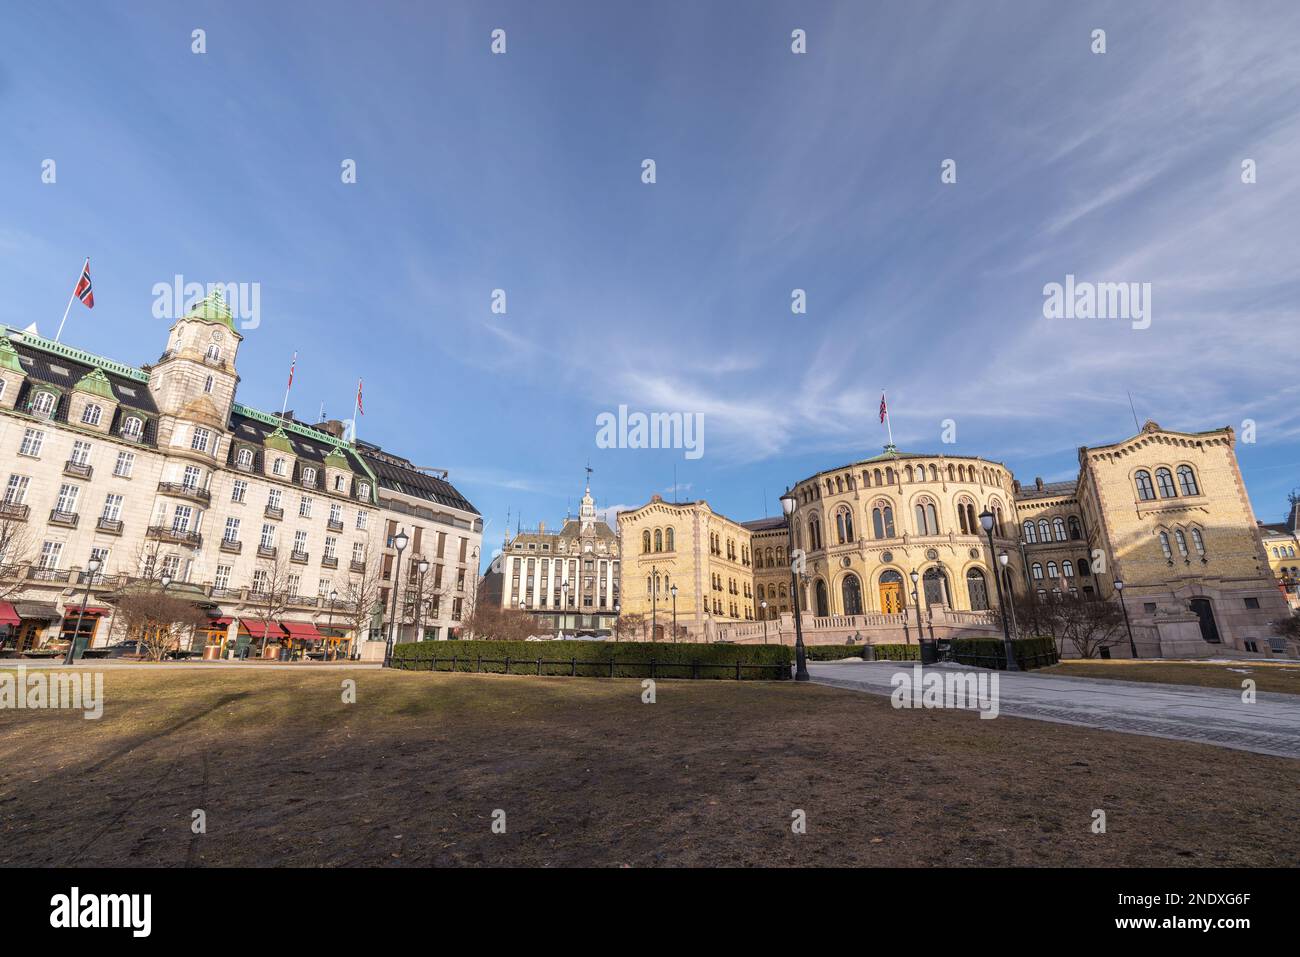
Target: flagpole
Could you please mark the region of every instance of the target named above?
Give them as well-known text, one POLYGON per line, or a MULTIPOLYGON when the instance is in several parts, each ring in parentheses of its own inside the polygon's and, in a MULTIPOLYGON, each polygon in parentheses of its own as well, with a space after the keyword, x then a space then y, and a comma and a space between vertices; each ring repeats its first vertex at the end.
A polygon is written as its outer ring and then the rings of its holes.
POLYGON ((354 413, 352 419, 352 441, 355 446, 357 439, 357 422, 359 409, 359 405, 361 385, 361 380, 358 381, 358 388, 354 400, 354 413))
POLYGON ((284 420, 287 410, 287 402, 292 384, 294 369, 296 365, 296 350, 291 363, 290 372, 282 405, 281 419, 284 420))
POLYGON ((890 420, 890 415, 887 402, 887 396, 884 390, 882 388, 882 402, 885 407, 885 419, 887 427, 889 441, 889 445, 894 447, 894 441, 892 437, 892 424, 890 420))
POLYGON ((80 283, 82 276, 88 266, 89 259, 87 257, 83 265, 83 272, 78 274, 78 279, 74 284, 74 288, 70 297, 61 321, 55 336, 54 341, 59 342, 71 305, 76 296, 76 290, 80 283))

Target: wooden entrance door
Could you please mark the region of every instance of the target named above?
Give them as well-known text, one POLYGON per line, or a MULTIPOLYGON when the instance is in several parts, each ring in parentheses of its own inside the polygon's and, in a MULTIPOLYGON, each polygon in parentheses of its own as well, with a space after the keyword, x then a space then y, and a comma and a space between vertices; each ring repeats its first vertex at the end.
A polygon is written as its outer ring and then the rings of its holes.
POLYGON ((902 612, 902 586, 900 582, 880 582, 879 589, 880 606, 883 613, 890 614, 902 612))

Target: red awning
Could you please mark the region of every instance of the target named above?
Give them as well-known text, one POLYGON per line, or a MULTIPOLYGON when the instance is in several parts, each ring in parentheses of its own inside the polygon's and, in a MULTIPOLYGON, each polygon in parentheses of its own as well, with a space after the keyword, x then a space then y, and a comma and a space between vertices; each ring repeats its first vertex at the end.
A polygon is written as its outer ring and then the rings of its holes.
POLYGON ((323 637, 312 622, 282 621, 280 625, 290 638, 307 641, 321 640, 323 637))
POLYGON ((0 626, 10 625, 17 626, 21 623, 21 619, 11 603, 5 602, 0 602, 0 626))
POLYGON ((205 625, 208 630, 222 629, 226 629, 234 619, 231 617, 216 617, 209 620, 205 625))
POLYGON ((240 626, 253 638, 259 640, 263 638, 278 639, 283 636, 277 621, 265 626, 262 621, 253 619, 240 619, 240 626))

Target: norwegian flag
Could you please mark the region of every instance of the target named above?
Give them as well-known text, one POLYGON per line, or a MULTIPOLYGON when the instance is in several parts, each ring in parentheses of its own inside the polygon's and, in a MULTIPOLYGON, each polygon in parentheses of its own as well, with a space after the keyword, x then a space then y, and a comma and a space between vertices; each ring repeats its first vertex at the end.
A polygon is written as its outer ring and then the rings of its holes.
POLYGON ((295 371, 297 354, 295 350, 292 358, 288 378, 287 388, 291 387, 295 371))
POLYGON ((359 414, 364 415, 364 411, 362 399, 362 380, 359 378, 356 397, 356 410, 359 414))
POLYGON ((879 419, 881 423, 885 423, 888 413, 884 392, 882 393, 879 409, 879 419))
POLYGON ((93 289, 89 269, 89 260, 87 259, 83 267, 83 271, 74 291, 74 295, 88 308, 93 308, 94 302, 93 289))

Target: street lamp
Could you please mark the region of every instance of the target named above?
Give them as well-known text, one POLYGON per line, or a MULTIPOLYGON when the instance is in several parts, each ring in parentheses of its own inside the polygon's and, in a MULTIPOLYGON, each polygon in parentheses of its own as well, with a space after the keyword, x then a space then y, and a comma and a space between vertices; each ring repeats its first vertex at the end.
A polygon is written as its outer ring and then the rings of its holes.
POLYGON ((657 594, 659 581, 658 580, 657 567, 652 564, 651 569, 651 583, 650 587, 652 606, 652 626, 651 631, 652 643, 657 640, 657 594))
POLYGON ((388 639, 385 652, 384 667, 390 667, 393 650, 397 635, 398 621, 397 617, 398 593, 401 587, 400 570, 402 554, 409 542, 409 537, 403 528, 392 538, 392 543, 397 553, 393 579, 392 620, 390 624, 388 639))
POLYGON ((103 564, 98 556, 92 555, 87 564, 86 586, 78 616, 76 627, 71 638, 64 664, 71 665, 75 657, 77 643, 82 629, 91 586, 103 564))
MULTIPOLYGON (((1006 667, 1008 671, 1015 671, 1019 670, 1013 651, 1011 642, 1009 624, 1003 592, 1001 578, 994 564, 994 572, 996 580, 998 600, 1004 633, 1004 648, 1006 660, 1006 667)), ((994 515, 987 508, 979 514, 979 519, 982 527, 987 534, 991 559, 995 557, 993 535, 993 529, 995 521, 994 515)))
POLYGON ((423 603, 425 576, 430 566, 429 562, 425 559, 421 559, 416 565, 419 575, 419 590, 417 596, 416 618, 417 632, 417 640, 424 641, 423 615, 423 603))
MULTIPOLYGON (((338 595, 336 588, 331 590, 328 596, 329 604, 329 611, 327 629, 330 633, 330 638, 332 638, 332 621, 335 605, 338 595)), ((325 651, 324 660, 328 660, 328 650, 325 651)))
POLYGON ((676 598, 678 593, 678 589, 675 583, 670 586, 670 591, 672 599, 672 619, 673 641, 675 644, 677 639, 676 624, 676 598))
POLYGON ((918 641, 918 647, 923 639, 922 625, 918 584, 920 577, 920 573, 914 569, 908 574, 913 586, 911 593, 916 616, 918 641))
POLYGON ((613 629, 615 642, 619 640, 620 628, 619 628, 621 613, 621 604, 617 600, 614 604, 613 608, 615 615, 615 620, 613 629))
POLYGON ((764 644, 767 645, 767 627, 766 622, 767 620, 766 611, 768 604, 765 599, 760 601, 761 616, 763 621, 764 644))
POLYGON ((564 612, 567 607, 567 597, 570 583, 566 580, 561 583, 561 589, 562 595, 560 612, 557 616, 556 620, 557 624, 557 638, 562 637, 562 625, 564 616, 564 612))
POLYGON ((1004 549, 998 556, 1000 567, 998 574, 1004 578, 1007 589, 1007 604, 1009 612, 1011 616, 1012 628, 1013 633, 1018 633, 1018 628, 1016 622, 1014 603, 1014 588, 1011 578, 1005 572, 1009 562, 1009 553, 1004 549))
POLYGON ((1117 591, 1124 616, 1129 640, 1132 658, 1136 660, 1138 656, 1132 631, 1131 624, 1125 603, 1123 597, 1124 582, 1118 578, 1113 581, 1113 586, 1117 591))
MULTIPOLYGON (((792 557, 790 569, 794 599, 794 612, 796 636, 795 648, 796 660, 795 681, 810 681, 806 663, 806 651, 802 636, 799 594, 799 585, 795 569, 795 563, 792 557)), ((797 504, 797 498, 787 489, 780 499, 783 511, 787 521, 789 554, 793 557, 794 545, 792 516, 797 504)))

